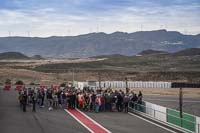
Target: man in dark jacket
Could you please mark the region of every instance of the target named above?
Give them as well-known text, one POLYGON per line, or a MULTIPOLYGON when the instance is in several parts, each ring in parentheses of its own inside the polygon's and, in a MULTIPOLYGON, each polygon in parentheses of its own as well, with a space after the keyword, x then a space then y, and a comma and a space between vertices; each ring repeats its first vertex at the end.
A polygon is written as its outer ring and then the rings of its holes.
POLYGON ((128 104, 130 100, 128 96, 129 95, 125 95, 123 100, 125 112, 127 113, 128 111, 128 104))
POLYGON ((76 96, 75 92, 73 92, 71 96, 71 108, 74 109, 75 109, 76 96))
POLYGON ((27 92, 25 91, 24 90, 22 103, 23 105, 23 112, 26 112, 26 108, 27 100, 27 92))
POLYGON ((122 101, 123 103, 123 98, 121 94, 119 92, 117 95, 117 105, 116 103, 118 112, 121 112, 123 110, 122 101))
POLYGON ((32 95, 32 105, 33 103, 32 110, 34 112, 36 112, 36 101, 37 97, 35 91, 32 95))

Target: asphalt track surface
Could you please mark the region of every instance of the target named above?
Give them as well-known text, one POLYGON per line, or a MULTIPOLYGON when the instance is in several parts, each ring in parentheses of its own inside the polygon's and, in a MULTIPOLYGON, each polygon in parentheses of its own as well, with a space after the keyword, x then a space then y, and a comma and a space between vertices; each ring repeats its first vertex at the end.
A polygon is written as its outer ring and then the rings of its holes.
POLYGON ((27 112, 25 113, 20 110, 17 98, 16 92, 8 91, 4 91, 0 90, 0 132, 3 133, 88 133, 89 131, 82 126, 68 114, 61 109, 54 110, 49 112, 46 108, 42 109, 37 109, 36 111, 38 112, 34 113, 32 112, 30 107, 27 108, 27 112))
MULTIPOLYGON (((72 117, 62 109, 56 109, 52 111, 48 111, 47 108, 37 109, 35 113, 32 112, 30 107, 27 108, 27 112, 25 113, 20 110, 19 105, 17 100, 17 96, 15 91, 4 91, 0 88, 0 132, 3 133, 88 133, 89 131, 85 128, 72 117)), ((97 122, 110 131, 114 133, 167 133, 171 133, 169 131, 147 122, 139 118, 126 113, 108 112, 99 113, 85 112, 87 115, 97 122)))
MULTIPOLYGON (((159 95, 144 95, 144 100, 149 102, 163 106, 174 109, 179 110, 179 96, 161 95, 163 96, 159 95)), ((183 95, 183 110, 184 112, 198 116, 200 116, 200 96, 198 97, 190 98, 192 97, 184 97, 183 95)))

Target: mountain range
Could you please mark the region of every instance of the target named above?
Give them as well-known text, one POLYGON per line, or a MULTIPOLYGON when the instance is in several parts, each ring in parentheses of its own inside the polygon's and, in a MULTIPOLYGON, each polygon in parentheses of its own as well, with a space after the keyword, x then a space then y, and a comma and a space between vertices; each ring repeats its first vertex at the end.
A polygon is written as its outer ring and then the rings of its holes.
POLYGON ((155 31, 141 31, 132 33, 116 32, 108 34, 102 32, 98 33, 91 33, 83 35, 73 36, 68 36, 62 37, 54 36, 45 38, 33 37, 0 37, 0 53, 13 51, 22 53, 29 56, 40 55, 43 57, 64 58, 70 58, 89 57, 103 55, 111 55, 115 54, 131 56, 129 55, 135 55, 140 52, 149 49, 153 50, 169 52, 169 53, 178 51, 189 48, 200 48, 200 34, 196 35, 185 35, 176 31, 158 30, 155 31))
POLYGON ((3 52, 5 53, 0 53, 0 60, 19 60, 17 59, 22 60, 41 60, 44 58, 39 55, 35 55, 31 57, 29 57, 19 52, 3 52))

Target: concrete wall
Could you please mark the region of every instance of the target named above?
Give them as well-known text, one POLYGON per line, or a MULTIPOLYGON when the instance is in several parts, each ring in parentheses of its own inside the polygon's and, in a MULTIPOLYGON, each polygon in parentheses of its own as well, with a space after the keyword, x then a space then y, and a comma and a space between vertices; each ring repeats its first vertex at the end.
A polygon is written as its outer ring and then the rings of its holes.
MULTIPOLYGON (((171 82, 156 82, 150 81, 146 82, 140 81, 128 81, 128 88, 171 88, 171 82)), ((115 88, 126 88, 126 84, 125 81, 102 81, 101 83, 101 87, 108 88, 108 87, 115 88)), ((99 82, 96 82, 97 87, 99 87, 99 82)))
POLYGON ((166 122, 167 120, 166 114, 167 112, 167 108, 159 105, 153 104, 148 102, 144 102, 146 103, 146 113, 161 121, 166 122))

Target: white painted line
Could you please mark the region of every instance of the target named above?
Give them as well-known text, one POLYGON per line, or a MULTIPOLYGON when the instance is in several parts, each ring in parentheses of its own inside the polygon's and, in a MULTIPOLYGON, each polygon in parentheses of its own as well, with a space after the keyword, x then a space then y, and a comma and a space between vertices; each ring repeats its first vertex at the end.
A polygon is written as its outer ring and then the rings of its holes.
POLYGON ((100 127, 109 133, 112 133, 110 131, 98 123, 90 117, 88 116, 84 113, 77 109, 76 110, 86 117, 100 127))
POLYGON ((129 114, 139 118, 145 121, 157 126, 168 131, 174 133, 178 133, 170 129, 164 127, 153 122, 143 118, 132 113, 128 112, 129 114))
POLYGON ((88 127, 78 119, 71 113, 66 109, 64 110, 68 113, 77 121, 84 127, 89 131, 92 133, 96 133, 94 132, 88 127))

